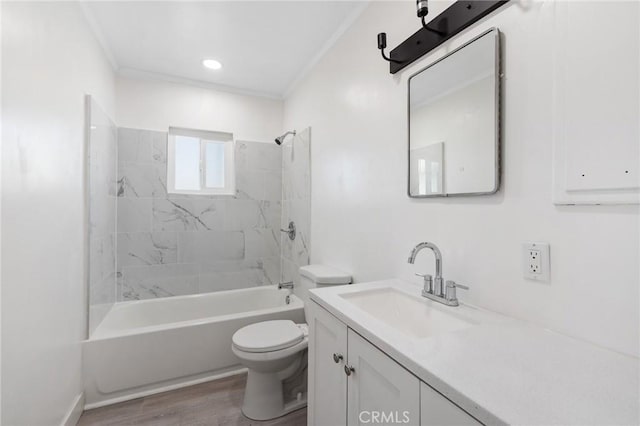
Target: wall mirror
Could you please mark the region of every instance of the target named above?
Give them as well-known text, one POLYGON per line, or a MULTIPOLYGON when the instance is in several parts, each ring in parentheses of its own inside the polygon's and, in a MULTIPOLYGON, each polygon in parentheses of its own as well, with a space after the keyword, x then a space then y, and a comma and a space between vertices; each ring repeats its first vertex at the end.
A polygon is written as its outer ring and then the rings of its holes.
POLYGON ((499 30, 491 29, 409 78, 408 114, 409 120, 409 176, 408 193, 411 198, 491 194, 497 192, 500 180, 499 161, 499 94, 500 73, 499 30))

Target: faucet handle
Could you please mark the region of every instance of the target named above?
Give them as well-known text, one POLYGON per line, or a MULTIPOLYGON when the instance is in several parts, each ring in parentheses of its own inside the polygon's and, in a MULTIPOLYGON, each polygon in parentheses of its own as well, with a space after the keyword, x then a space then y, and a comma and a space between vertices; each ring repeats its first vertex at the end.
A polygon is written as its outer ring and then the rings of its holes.
POLYGON ((445 299, 450 302, 455 302, 456 307, 458 303, 456 293, 456 288, 460 288, 465 290, 469 290, 469 287, 464 285, 458 284, 452 280, 447 280, 445 288, 445 299))
POLYGON ((423 278, 423 285, 424 283, 423 292, 424 292, 432 294, 433 292, 433 278, 431 274, 425 274, 415 273, 415 275, 423 278))
POLYGON ((469 290, 469 287, 464 285, 459 284, 452 280, 447 280, 446 282, 446 286, 447 288, 452 287, 458 288, 466 290, 469 290))

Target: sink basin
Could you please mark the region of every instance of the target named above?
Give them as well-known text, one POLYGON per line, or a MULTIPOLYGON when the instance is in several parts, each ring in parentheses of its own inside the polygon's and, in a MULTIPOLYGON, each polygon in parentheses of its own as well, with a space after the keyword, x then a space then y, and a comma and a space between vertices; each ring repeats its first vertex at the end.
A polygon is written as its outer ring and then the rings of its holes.
POLYGON ((456 307, 435 307, 434 303, 420 297, 414 297, 404 292, 391 287, 345 293, 340 295, 342 298, 396 330, 412 337, 423 338, 468 328, 477 324, 453 312, 445 312, 444 309, 455 311, 456 307))

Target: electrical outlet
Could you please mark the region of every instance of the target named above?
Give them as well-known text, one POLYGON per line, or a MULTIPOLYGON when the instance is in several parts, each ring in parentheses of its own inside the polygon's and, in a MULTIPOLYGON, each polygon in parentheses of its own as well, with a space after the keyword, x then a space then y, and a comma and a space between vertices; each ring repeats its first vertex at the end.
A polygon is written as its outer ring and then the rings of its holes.
POLYGON ((549 243, 531 242, 528 243, 524 243, 522 247, 522 259, 523 275, 525 278, 543 282, 549 282, 550 278, 550 268, 549 243))
POLYGON ((534 274, 539 275, 542 273, 541 268, 541 250, 529 249, 527 255, 528 253, 528 274, 534 274))

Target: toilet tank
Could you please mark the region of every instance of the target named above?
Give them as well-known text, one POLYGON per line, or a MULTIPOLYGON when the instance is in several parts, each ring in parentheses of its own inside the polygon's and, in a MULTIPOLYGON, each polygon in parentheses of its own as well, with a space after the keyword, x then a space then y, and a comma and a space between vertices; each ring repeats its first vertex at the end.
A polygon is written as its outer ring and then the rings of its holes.
POLYGON ((309 319, 309 311, 308 307, 310 302, 309 295, 309 290, 316 288, 339 285, 349 284, 353 281, 351 275, 340 270, 326 265, 318 264, 304 266, 299 268, 300 282, 300 291, 297 292, 304 302, 305 315, 308 323, 309 319))

